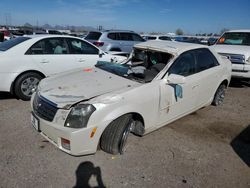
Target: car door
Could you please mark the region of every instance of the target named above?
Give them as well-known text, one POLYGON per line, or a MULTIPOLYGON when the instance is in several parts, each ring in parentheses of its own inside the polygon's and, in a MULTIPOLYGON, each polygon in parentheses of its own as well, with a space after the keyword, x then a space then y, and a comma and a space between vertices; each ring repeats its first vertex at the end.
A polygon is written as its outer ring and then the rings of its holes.
POLYGON ((210 50, 206 48, 202 48, 200 49, 194 50, 195 57, 196 59, 197 71, 197 75, 199 75, 200 84, 199 85, 199 95, 197 95, 197 105, 201 107, 203 106, 213 99, 216 90, 219 84, 220 78, 220 69, 222 69, 222 68, 215 57, 210 51, 210 50))
POLYGON ((34 63, 36 63, 47 76, 66 71, 76 68, 74 64, 75 60, 73 56, 69 56, 69 51, 68 46, 65 40, 65 38, 61 37, 57 37, 59 38, 49 38, 43 39, 37 42, 33 45, 30 48, 26 53, 26 55, 31 57, 34 63))
POLYGON ((94 46, 93 45, 86 42, 85 41, 74 38, 68 38, 67 41, 69 48, 70 57, 71 56, 73 56, 75 60, 76 66, 77 67, 93 67, 97 62, 99 60, 107 61, 108 60, 110 61, 110 59, 108 59, 104 58, 106 57, 105 54, 99 56, 99 49, 94 46))
POLYGON ((121 32, 120 35, 120 46, 122 51, 125 52, 126 52, 130 53, 132 50, 134 43, 131 33, 121 32))
POLYGON ((200 84, 199 75, 196 74, 196 68, 195 57, 192 51, 188 51, 180 55, 169 68, 166 75, 162 80, 160 87, 159 111, 158 126, 162 126, 169 122, 179 118, 180 117, 191 112, 196 109, 197 105, 196 99, 199 94, 199 86, 200 84), (168 79, 169 77, 175 75, 183 77, 184 82, 179 84, 169 83, 168 79))

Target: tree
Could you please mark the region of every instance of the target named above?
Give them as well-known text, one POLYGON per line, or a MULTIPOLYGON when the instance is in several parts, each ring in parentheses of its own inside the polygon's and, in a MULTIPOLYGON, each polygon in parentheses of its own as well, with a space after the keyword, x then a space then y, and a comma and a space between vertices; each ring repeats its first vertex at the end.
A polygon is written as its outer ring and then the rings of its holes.
POLYGON ((177 35, 183 35, 184 33, 182 29, 178 28, 175 33, 177 35))

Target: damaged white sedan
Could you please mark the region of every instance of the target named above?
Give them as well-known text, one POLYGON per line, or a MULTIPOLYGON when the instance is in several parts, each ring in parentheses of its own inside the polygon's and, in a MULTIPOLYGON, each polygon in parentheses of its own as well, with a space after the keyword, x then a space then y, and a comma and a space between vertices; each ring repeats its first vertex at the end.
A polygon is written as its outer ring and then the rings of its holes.
POLYGON ((219 105, 222 103, 225 95, 225 89, 229 84, 231 76, 231 64, 229 60, 219 56, 208 47, 195 44, 170 42, 166 41, 150 41, 135 45, 133 52, 128 60, 123 64, 118 64, 107 62, 98 62, 95 68, 83 69, 62 74, 42 80, 39 85, 37 92, 33 94, 31 103, 32 109, 32 124, 35 128, 43 136, 57 147, 66 152, 72 155, 82 155, 95 153, 99 145, 106 152, 114 154, 123 153, 126 147, 127 139, 130 133, 141 136, 146 134, 180 118, 210 104, 219 105))

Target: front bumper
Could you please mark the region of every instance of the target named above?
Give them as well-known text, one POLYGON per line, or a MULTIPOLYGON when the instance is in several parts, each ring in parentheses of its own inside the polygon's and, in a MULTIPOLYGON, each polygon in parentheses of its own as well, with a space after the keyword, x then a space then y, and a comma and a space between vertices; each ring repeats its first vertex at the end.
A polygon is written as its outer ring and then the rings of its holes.
POLYGON ((82 155, 92 154, 96 152, 99 139, 98 135, 96 133, 93 138, 90 138, 93 127, 87 128, 77 129, 72 129, 70 128, 57 126, 53 124, 38 117, 37 117, 39 120, 39 124, 40 134, 54 145, 60 149, 61 150, 69 154, 77 156, 82 155), (62 138, 70 141, 70 149, 66 149, 62 146, 62 142, 61 140, 62 138))
POLYGON ((250 64, 232 64, 232 77, 246 78, 250 78, 250 64))
POLYGON ((87 127, 78 129, 72 128, 64 127, 64 123, 67 116, 69 110, 58 109, 52 121, 45 120, 34 113, 33 104, 34 99, 36 94, 33 94, 31 100, 31 105, 32 113, 38 121, 38 129, 41 135, 50 142, 58 148, 63 151, 71 155, 77 156, 82 155, 92 154, 96 152, 102 132, 106 125, 107 125, 111 122, 105 122, 101 121, 94 125, 88 125, 87 127), (70 143, 70 148, 63 147, 62 139, 67 139, 70 143), (93 133, 91 133, 95 130, 94 136, 93 133))

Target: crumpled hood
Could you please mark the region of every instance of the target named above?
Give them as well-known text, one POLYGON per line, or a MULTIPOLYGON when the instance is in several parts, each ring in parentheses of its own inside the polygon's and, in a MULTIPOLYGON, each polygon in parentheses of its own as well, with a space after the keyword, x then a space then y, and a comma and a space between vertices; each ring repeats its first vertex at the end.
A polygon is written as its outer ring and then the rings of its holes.
POLYGON ((97 96, 115 91, 129 87, 129 88, 140 84, 136 82, 113 74, 102 70, 97 68, 92 68, 90 69, 82 69, 75 71, 70 72, 56 75, 52 77, 46 78, 41 81, 39 85, 39 91, 40 95, 44 97, 50 101, 56 104, 58 108, 64 108, 81 101, 90 99, 97 96))
POLYGON ((248 59, 250 55, 250 46, 236 45, 227 45, 217 44, 219 45, 214 45, 210 47, 215 50, 218 53, 223 53, 236 54, 240 54, 245 55, 246 59, 248 59))

